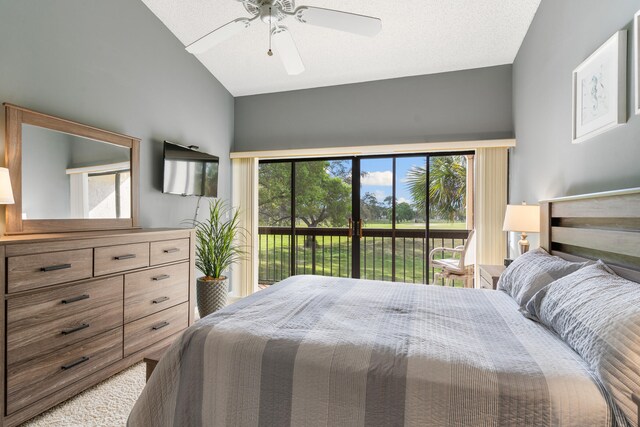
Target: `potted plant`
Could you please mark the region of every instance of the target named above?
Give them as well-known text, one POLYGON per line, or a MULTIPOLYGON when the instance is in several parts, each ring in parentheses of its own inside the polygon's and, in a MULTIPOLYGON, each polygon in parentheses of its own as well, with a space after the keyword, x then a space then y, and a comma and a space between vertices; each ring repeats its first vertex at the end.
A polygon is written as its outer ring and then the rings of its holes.
POLYGON ((226 203, 219 199, 215 199, 210 202, 208 218, 203 221, 193 220, 196 239, 196 268, 205 275, 197 279, 197 304, 201 319, 206 316, 222 308, 226 305, 228 294, 227 276, 222 275, 245 254, 238 241, 245 237, 242 229, 239 224, 239 211, 228 207, 226 203))

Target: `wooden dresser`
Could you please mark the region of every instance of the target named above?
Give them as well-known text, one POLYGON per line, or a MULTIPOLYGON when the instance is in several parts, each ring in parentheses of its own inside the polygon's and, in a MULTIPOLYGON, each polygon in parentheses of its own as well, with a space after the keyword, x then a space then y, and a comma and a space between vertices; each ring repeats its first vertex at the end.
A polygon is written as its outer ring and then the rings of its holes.
POLYGON ((6 237, 0 240, 0 252, 5 261, 1 264, 4 293, 4 303, 1 310, 4 338, 0 343, 4 373, 1 377, 3 394, 2 426, 14 426, 75 395, 85 389, 142 360, 145 355, 169 344, 193 322, 195 298, 194 279, 194 237, 191 230, 175 229, 135 229, 120 231, 84 232, 6 237))

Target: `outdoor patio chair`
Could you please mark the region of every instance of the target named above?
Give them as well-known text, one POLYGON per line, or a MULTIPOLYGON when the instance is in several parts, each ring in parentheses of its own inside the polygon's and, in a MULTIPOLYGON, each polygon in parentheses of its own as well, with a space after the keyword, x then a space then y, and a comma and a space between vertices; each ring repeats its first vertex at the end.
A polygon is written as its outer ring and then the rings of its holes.
POLYGON ((429 255, 429 265, 433 268, 440 268, 441 270, 434 275, 436 280, 444 280, 444 284, 448 286, 453 286, 453 280, 463 280, 465 288, 472 288, 473 284, 475 257, 475 230, 471 230, 464 245, 458 246, 454 248, 439 247, 432 250, 429 255), (437 260, 434 256, 439 253, 443 253, 443 258, 437 260), (452 257, 445 257, 448 253, 452 257))

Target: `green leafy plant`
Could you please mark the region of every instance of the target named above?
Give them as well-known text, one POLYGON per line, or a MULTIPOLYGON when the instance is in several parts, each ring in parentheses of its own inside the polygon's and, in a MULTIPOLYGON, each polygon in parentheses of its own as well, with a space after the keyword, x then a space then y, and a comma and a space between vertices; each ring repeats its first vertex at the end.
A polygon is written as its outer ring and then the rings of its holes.
MULTIPOLYGON (((429 191, 430 219, 440 219, 451 222, 464 218, 466 214, 466 174, 467 166, 464 156, 438 156, 432 158, 429 167, 429 191)), ((407 184, 418 211, 424 214, 427 195, 425 191, 427 184, 427 175, 425 167, 414 167, 407 173, 407 184)))
POLYGON ((196 267, 205 275, 204 280, 220 279, 225 271, 244 256, 245 252, 241 244, 245 237, 245 230, 240 226, 239 211, 231 208, 222 200, 215 199, 210 202, 208 218, 204 221, 194 220, 193 225, 195 229, 196 241, 196 267))

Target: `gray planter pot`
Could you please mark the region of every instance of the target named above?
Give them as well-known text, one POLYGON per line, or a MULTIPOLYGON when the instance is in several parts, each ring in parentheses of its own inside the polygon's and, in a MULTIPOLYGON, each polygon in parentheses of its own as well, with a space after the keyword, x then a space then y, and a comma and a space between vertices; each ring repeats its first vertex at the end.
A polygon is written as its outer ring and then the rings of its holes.
POLYGON ((204 278, 197 278, 197 305, 200 316, 202 318, 224 307, 227 303, 228 291, 227 277, 221 277, 221 278, 209 280, 204 280, 204 278))

